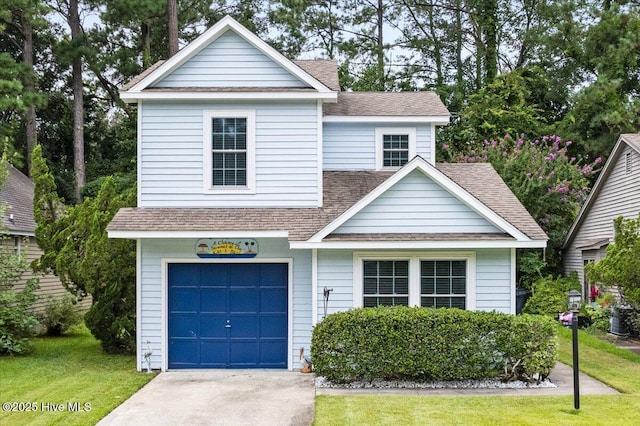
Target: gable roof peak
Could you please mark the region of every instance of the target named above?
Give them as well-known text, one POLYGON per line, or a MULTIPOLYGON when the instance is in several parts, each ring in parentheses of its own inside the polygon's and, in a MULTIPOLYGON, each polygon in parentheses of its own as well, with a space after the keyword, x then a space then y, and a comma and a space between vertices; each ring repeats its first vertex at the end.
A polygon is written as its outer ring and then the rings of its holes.
POLYGON ((242 38, 295 77, 319 93, 335 95, 336 90, 329 87, 302 67, 287 58, 267 43, 230 16, 226 15, 193 41, 181 49, 173 56, 165 61, 154 64, 151 70, 146 70, 123 87, 120 94, 123 100, 133 101, 138 99, 138 94, 152 86, 163 79, 228 31, 232 31, 242 38))

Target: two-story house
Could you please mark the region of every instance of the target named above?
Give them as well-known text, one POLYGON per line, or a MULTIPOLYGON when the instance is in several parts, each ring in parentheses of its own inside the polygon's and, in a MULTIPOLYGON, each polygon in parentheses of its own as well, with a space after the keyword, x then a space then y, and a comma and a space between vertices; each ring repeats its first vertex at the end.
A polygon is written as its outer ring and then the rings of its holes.
POLYGON ((138 104, 138 208, 121 209, 108 227, 109 237, 137 240, 137 319, 138 369, 144 368, 141 354, 150 342, 153 369, 238 367, 298 369, 300 347, 309 354, 312 327, 328 313, 364 306, 407 305, 515 312, 516 248, 545 248, 547 237, 489 164, 435 164, 436 126, 448 123, 450 113, 432 92, 354 93, 339 91, 335 61, 291 61, 228 16, 168 60, 152 67, 121 89, 121 99, 138 104))

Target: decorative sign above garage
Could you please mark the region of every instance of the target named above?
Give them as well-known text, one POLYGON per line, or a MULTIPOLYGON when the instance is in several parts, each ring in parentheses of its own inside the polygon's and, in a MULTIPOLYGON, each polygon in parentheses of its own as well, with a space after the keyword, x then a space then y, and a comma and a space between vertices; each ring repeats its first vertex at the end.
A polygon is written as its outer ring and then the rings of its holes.
POLYGON ((256 240, 252 239, 199 239, 196 243, 195 249, 198 256, 202 258, 251 258, 256 256, 258 252, 258 244, 256 240))

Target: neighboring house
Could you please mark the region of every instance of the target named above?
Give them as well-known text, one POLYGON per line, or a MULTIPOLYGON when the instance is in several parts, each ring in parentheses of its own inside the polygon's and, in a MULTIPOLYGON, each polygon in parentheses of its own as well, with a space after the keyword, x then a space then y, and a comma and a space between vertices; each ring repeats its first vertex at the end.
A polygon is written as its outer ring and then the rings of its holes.
MULTIPOLYGON (((2 219, 1 229, 4 234, 0 241, 0 245, 16 253, 24 253, 26 260, 30 263, 41 256, 42 252, 35 242, 35 223, 33 213, 34 184, 32 180, 11 165, 7 165, 8 176, 3 187, 0 187, 0 205, 5 206, 2 219)), ((56 276, 52 274, 34 274, 29 267, 15 288, 17 290, 23 289, 26 281, 34 276, 39 278, 40 288, 37 292, 39 299, 34 306, 34 311, 42 311, 48 296, 59 298, 66 294, 66 290, 56 276)))
POLYGON ((299 348, 309 353, 312 327, 327 314, 363 306, 392 305, 436 306, 515 313, 516 248, 545 248, 547 237, 489 164, 435 164, 435 126, 448 123, 449 113, 434 92, 375 93, 340 93, 335 61, 290 61, 228 16, 173 57, 148 69, 121 90, 121 98, 138 104, 138 207, 121 209, 108 227, 109 237, 137 239, 137 316, 138 370, 145 367, 143 356, 148 344, 152 351, 151 364, 155 369, 204 368, 300 368, 299 348))
POLYGON ((606 248, 609 243, 614 241, 614 220, 620 216, 627 218, 637 218, 640 211, 640 134, 622 134, 616 144, 570 230, 564 244, 563 261, 564 269, 566 274, 577 271, 582 287, 582 291, 585 298, 589 297, 589 284, 584 274, 584 264, 602 259, 606 253, 606 248))

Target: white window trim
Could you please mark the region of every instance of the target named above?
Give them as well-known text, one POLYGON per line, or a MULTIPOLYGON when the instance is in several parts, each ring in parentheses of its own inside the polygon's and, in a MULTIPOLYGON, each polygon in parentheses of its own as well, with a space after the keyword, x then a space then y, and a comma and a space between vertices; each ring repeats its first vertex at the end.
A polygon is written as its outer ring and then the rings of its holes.
POLYGON ((417 149, 416 146, 416 127, 377 127, 375 130, 376 164, 376 170, 396 170, 401 167, 383 167, 383 135, 408 135, 409 139, 409 143, 408 162, 416 156, 417 149))
POLYGON ((205 110, 203 113, 203 194, 254 194, 256 189, 255 166, 255 162, 256 114, 255 110, 205 110), (212 157, 212 120, 214 117, 227 118, 245 118, 247 126, 246 145, 247 152, 246 161, 247 172, 246 181, 246 186, 213 186, 212 157))
POLYGON ((466 274, 467 274, 465 294, 466 298, 465 302, 466 310, 476 310, 476 252, 401 252, 391 253, 369 252, 353 252, 353 308, 359 308, 364 306, 363 281, 363 260, 409 260, 409 306, 420 306, 420 261, 425 260, 466 260, 466 274))

